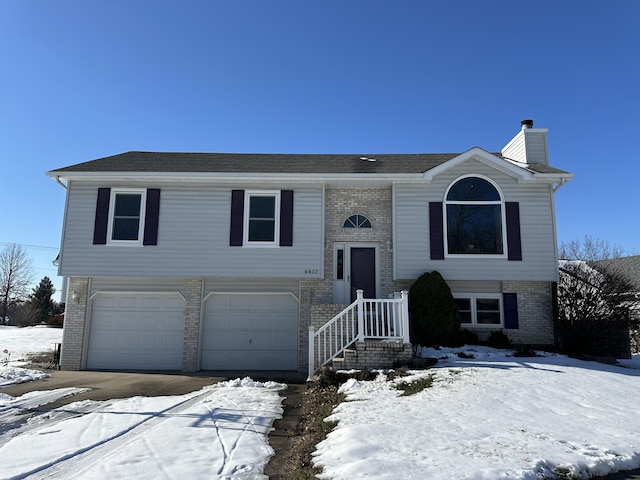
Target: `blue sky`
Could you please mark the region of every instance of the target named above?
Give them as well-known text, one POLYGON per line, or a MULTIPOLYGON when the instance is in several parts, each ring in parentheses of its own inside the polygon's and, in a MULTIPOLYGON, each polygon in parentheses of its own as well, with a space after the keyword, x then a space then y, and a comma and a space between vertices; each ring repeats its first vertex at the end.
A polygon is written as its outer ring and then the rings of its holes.
POLYGON ((47 274, 58 288, 61 283, 52 264, 60 239, 65 191, 45 174, 47 170, 131 150, 174 151, 294 153, 422 153, 461 152, 475 146, 498 152, 519 129, 520 119, 534 118, 536 127, 549 129, 550 164, 575 174, 575 178, 556 193, 558 237, 560 242, 592 236, 621 246, 631 254, 640 254, 640 222, 637 178, 640 173, 640 157, 637 153, 640 70, 640 2, 636 0, 595 1, 575 0, 500 1, 452 0, 431 3, 423 0, 217 1, 110 0, 104 2, 7 0, 0 3, 0 157, 2 175, 0 221, 0 249, 8 243, 25 244, 37 270, 34 284, 47 274))

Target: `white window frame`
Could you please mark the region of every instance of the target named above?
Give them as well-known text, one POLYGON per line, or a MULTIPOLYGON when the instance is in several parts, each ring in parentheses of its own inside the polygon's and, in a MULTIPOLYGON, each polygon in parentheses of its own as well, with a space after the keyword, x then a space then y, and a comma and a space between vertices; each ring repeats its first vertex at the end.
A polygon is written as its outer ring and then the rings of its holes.
POLYGON ((280 198, 281 194, 280 190, 251 190, 249 191, 245 191, 245 203, 243 225, 243 245, 249 247, 279 247, 280 243, 280 198), (274 208, 274 237, 273 241, 249 241, 249 228, 251 200, 252 197, 275 197, 274 208))
POLYGON ((501 189, 497 183, 485 175, 472 173, 461 176, 452 181, 446 190, 443 201, 443 226, 445 258, 471 258, 504 259, 508 257, 507 246, 506 217, 504 196, 501 189), (462 253, 449 253, 448 230, 448 213, 447 209, 448 205, 461 205, 459 204, 476 205, 500 205, 501 211, 502 254, 484 254, 462 253), (458 182, 469 177, 476 177, 487 181, 495 188, 501 200, 493 201, 481 201, 475 202, 453 201, 448 201, 447 199, 450 189, 458 182))
POLYGON ((146 189, 116 188, 112 188, 110 198, 107 237, 107 245, 120 246, 143 246, 144 227, 146 210, 146 189), (137 240, 121 240, 113 239, 113 227, 115 219, 115 208, 116 196, 119 194, 135 194, 141 196, 141 200, 139 216, 140 217, 137 240))
POLYGON ((489 328, 493 329, 500 328, 504 328, 504 309, 502 297, 502 294, 496 293, 454 293, 453 296, 456 299, 461 299, 470 300, 471 316, 472 323, 461 323, 461 327, 468 328, 489 328), (496 324, 478 323, 477 318, 477 299, 485 299, 498 300, 498 304, 500 319, 500 323, 496 324))

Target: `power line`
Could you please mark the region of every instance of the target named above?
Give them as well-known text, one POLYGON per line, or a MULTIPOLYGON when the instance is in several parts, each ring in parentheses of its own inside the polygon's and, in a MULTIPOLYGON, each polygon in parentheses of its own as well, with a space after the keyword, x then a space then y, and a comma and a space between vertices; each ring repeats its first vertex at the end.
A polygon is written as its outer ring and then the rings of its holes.
POLYGON ((2 245, 6 246, 14 244, 25 248, 29 248, 47 250, 59 250, 59 247, 55 247, 36 245, 31 245, 12 242, 0 242, 0 245, 2 245))

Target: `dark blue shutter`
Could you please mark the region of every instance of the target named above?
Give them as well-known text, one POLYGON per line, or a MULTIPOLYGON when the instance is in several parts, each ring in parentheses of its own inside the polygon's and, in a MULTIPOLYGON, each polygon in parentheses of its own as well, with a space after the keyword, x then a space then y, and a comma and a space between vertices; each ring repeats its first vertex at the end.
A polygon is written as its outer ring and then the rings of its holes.
POLYGON ((98 188, 95 216, 93 244, 99 244, 103 245, 107 243, 107 235, 109 211, 110 195, 111 188, 98 188))
POLYGON ((518 329, 519 327, 518 313, 517 300, 517 293, 503 293, 504 322, 505 329, 518 329))
POLYGON ((145 215, 145 221, 144 230, 143 245, 157 245, 160 198, 160 189, 147 189, 145 215))
POLYGON ((293 190, 281 190, 280 209, 280 246, 293 246, 293 190))
POLYGON ((519 203, 517 202, 505 202, 505 211, 507 235, 507 240, 508 260, 513 261, 522 261, 521 236, 520 226, 519 203))
POLYGON ((244 203, 244 190, 232 190, 231 207, 230 234, 230 246, 242 246, 243 242, 244 203))
POLYGON ((444 243, 443 220, 443 206, 442 202, 429 202, 429 216, 430 238, 430 256, 431 260, 444 260, 444 243))

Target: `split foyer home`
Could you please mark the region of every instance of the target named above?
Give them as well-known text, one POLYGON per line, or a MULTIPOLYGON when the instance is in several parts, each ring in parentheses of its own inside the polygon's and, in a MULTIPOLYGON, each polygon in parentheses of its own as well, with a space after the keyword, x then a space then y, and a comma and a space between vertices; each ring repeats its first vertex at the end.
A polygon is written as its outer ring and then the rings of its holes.
POLYGON ((66 286, 66 310, 61 357, 63 369, 184 370, 294 370, 312 373, 338 356, 356 366, 380 366, 411 355, 406 293, 416 278, 427 271, 438 271, 448 283, 460 309, 464 327, 486 337, 493 330, 504 330, 515 344, 548 345, 554 343, 554 327, 550 312, 558 275, 553 193, 573 176, 548 164, 547 129, 534 128, 532 121, 524 121, 514 138, 498 154, 476 147, 454 154, 250 154, 127 152, 46 172, 67 191, 58 268, 66 286))

